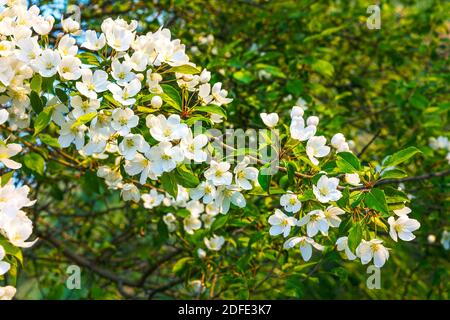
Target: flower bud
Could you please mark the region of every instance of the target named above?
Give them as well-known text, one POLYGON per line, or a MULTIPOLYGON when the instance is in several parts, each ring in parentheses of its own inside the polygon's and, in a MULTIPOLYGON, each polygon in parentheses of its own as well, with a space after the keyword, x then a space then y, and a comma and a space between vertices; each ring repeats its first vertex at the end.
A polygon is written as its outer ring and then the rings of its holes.
POLYGON ((292 117, 290 118, 301 117, 304 115, 304 109, 299 106, 293 106, 290 114, 291 116, 292 117))
POLYGON ((163 102, 161 97, 156 95, 157 96, 152 97, 151 102, 151 106, 156 109, 158 109, 162 106, 163 102))
POLYGON ((342 133, 338 133, 334 135, 331 140, 331 144, 335 149, 339 149, 339 148, 346 140, 343 134, 342 133))
POLYGON ((311 116, 307 118, 307 125, 310 126, 317 126, 319 122, 319 118, 316 116, 311 116))

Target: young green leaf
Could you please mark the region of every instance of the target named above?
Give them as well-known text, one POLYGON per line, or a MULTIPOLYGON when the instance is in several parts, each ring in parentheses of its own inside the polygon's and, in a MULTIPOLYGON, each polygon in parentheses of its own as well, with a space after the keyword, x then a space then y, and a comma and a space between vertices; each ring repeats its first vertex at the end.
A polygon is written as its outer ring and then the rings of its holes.
POLYGON ((414 147, 409 147, 405 149, 404 149, 389 156, 384 159, 383 163, 383 167, 396 166, 406 161, 410 158, 416 154, 421 152, 420 150, 414 147))
POLYGON ((24 166, 31 170, 32 171, 39 174, 40 176, 44 175, 45 165, 45 161, 43 157, 37 153, 29 153, 24 156, 23 162, 24 166))

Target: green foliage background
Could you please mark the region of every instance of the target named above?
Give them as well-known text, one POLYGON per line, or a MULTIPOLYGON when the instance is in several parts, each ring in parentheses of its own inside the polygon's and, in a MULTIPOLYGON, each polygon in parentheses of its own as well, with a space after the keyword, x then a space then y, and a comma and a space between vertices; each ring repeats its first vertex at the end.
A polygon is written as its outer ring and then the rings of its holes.
MULTIPOLYGON (((263 128, 259 112, 278 112, 286 117, 299 96, 309 102, 309 113, 321 116, 320 128, 328 136, 340 131, 355 142, 355 150, 362 152, 363 162, 381 161, 384 156, 409 146, 417 146, 423 153, 413 159, 406 168, 408 175, 413 176, 448 170, 445 151, 434 151, 428 147, 428 138, 448 134, 449 90, 450 75, 449 70, 450 4, 445 1, 383 1, 381 8, 381 30, 369 30, 366 25, 368 1, 249 0, 233 1, 136 1, 72 1, 82 8, 83 28, 98 29, 102 20, 108 16, 140 20, 141 32, 156 30, 162 23, 186 45, 193 61, 213 72, 216 81, 221 81, 235 100, 228 109, 228 123, 240 128, 263 128), (214 35, 214 43, 201 45, 199 37, 214 35), (261 70, 270 75, 269 80, 261 74, 261 70)), ((24 178, 34 184, 38 203, 33 211, 37 234, 43 238, 32 250, 25 250, 25 269, 19 274, 18 297, 26 299, 106 299, 140 297, 165 299, 194 297, 186 284, 203 276, 208 289, 200 298, 208 298, 213 286, 212 298, 271 299, 286 298, 321 299, 448 299, 449 281, 449 254, 439 243, 442 231, 449 226, 449 176, 405 183, 405 191, 414 196, 411 203, 412 215, 423 224, 414 242, 397 244, 382 271, 382 288, 370 291, 366 286, 366 267, 357 262, 347 262, 332 251, 314 257, 310 263, 304 263, 297 252, 288 255, 281 250, 283 239, 269 237, 267 218, 277 203, 278 197, 255 197, 239 215, 228 214, 226 230, 222 230, 235 244, 210 257, 209 266, 197 259, 193 243, 169 239, 161 218, 165 208, 152 212, 120 201, 118 195, 107 190, 93 171, 78 172, 55 162, 48 162, 46 172, 37 173, 25 170, 24 178), (65 288, 66 266, 79 263, 82 257, 82 290, 71 291, 65 288), (430 233, 439 239, 433 245, 426 242, 430 233)), ((32 1, 52 12, 65 9, 60 2, 32 1)))

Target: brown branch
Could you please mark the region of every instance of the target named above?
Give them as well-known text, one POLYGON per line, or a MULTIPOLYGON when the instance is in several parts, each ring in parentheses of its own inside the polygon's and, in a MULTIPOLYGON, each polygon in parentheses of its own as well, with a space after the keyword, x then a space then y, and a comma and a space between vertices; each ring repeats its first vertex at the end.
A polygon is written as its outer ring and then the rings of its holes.
POLYGON ((379 129, 372 138, 361 150, 357 155, 358 159, 361 155, 365 154, 364 153, 372 144, 379 136, 381 132, 381 129, 379 129))
POLYGON ((371 186, 362 186, 351 188, 350 191, 365 190, 370 190, 371 188, 383 185, 390 184, 396 184, 405 182, 409 182, 426 180, 437 177, 444 177, 450 175, 450 168, 449 170, 438 172, 433 172, 424 174, 417 176, 408 177, 400 179, 386 179, 377 181, 376 183, 371 186))

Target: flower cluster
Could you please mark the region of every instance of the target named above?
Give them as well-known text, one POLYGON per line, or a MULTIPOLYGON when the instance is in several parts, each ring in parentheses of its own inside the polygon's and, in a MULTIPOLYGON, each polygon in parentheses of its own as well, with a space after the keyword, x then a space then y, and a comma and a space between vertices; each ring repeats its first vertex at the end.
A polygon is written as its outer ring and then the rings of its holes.
MULTIPOLYGON (((312 249, 323 251, 325 247, 312 239, 318 235, 328 237, 331 228, 337 230, 342 222, 341 218, 346 212, 336 204, 342 197, 342 189, 339 185, 340 181, 338 177, 329 177, 324 173, 312 187, 315 203, 309 212, 300 212, 303 206, 298 195, 290 191, 280 197, 280 204, 289 215, 278 209, 269 217, 268 221, 271 226, 269 231, 270 235, 275 236, 282 234, 286 239, 290 234, 293 227, 305 227, 306 235, 294 236, 285 241, 284 248, 288 249, 298 246, 304 261, 309 261, 312 255, 312 249)), ((314 116, 304 119, 304 108, 295 105, 291 111, 291 117, 290 132, 291 138, 302 142, 306 141, 306 153, 313 166, 319 165, 319 158, 323 158, 330 154, 332 146, 338 153, 345 152, 351 152, 348 143, 342 133, 335 134, 331 140, 331 147, 326 145, 326 138, 322 136, 316 136, 319 118, 314 116)), ((353 260, 359 257, 362 264, 366 264, 373 260, 374 265, 379 268, 383 266, 389 257, 389 250, 382 245, 383 241, 375 238, 368 241, 361 239, 354 254, 349 247, 347 236, 340 236, 335 244, 338 251, 344 251, 347 258, 353 260)), ((420 228, 420 224, 417 220, 409 218, 408 214, 412 211, 407 207, 401 209, 393 210, 398 219, 392 216, 387 219, 390 229, 389 234, 394 241, 400 239, 404 241, 412 241, 415 237, 412 232, 420 228)), ((345 173, 345 181, 349 186, 361 186, 359 173, 345 173)), ((260 117, 268 127, 275 127, 278 121, 278 115, 274 113, 268 115, 264 113, 260 117)))
MULTIPOLYGON (((21 248, 27 248, 32 246, 37 240, 30 242, 27 241, 33 232, 33 226, 32 222, 27 216, 23 209, 31 206, 36 202, 30 200, 28 197, 30 190, 28 186, 16 187, 10 175, 9 181, 5 181, 7 177, 1 177, 0 196, 0 276, 4 275, 11 270, 11 262, 9 258, 13 253, 5 249, 4 245, 6 244, 21 248)), ((18 154, 22 149, 21 145, 0 140, 0 161, 4 167, 14 170, 20 169, 22 165, 9 158, 18 154)), ((5 287, 0 287, 0 300, 10 299, 15 295, 16 289, 10 285, 5 287)), ((2 109, 0 117, 0 125, 7 121, 8 115, 2 109)))

